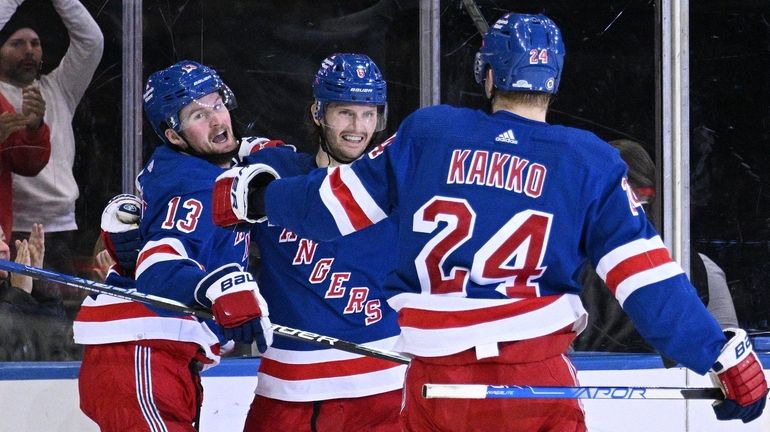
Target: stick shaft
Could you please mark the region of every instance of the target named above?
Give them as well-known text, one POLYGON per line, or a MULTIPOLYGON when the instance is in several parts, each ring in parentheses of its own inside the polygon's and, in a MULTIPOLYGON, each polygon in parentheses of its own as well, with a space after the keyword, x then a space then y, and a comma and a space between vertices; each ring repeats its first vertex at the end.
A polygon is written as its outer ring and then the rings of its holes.
POLYGON ((21 274, 38 279, 46 280, 81 289, 91 292, 105 294, 124 299, 135 301, 173 311, 185 313, 204 319, 210 319, 214 316, 208 310, 189 306, 177 301, 140 292, 135 289, 122 288, 79 277, 48 270, 0 259, 0 269, 14 273, 21 274))
MULTIPOLYGON (((143 293, 133 289, 126 289, 78 277, 0 259, 0 269, 10 272, 50 281, 96 293, 105 294, 150 305, 169 310, 190 314, 202 319, 209 319, 213 317, 210 311, 202 308, 189 306, 174 300, 143 293)), ((398 353, 365 346, 356 343, 272 323, 274 334, 288 338, 317 344, 352 353, 381 359, 403 364, 408 364, 411 359, 398 353)))
POLYGON ((724 400, 724 395, 721 389, 717 388, 648 387, 623 387, 601 386, 567 387, 523 386, 502 385, 498 386, 467 384, 424 384, 423 389, 423 397, 428 398, 478 399, 512 398, 541 399, 615 399, 638 400, 660 399, 677 400, 695 399, 724 400))
POLYGON ((469 15, 473 21, 479 33, 483 36, 485 35, 489 27, 488 23, 486 21, 477 6, 475 0, 463 0, 463 3, 469 15))
POLYGON ((351 342, 292 328, 277 324, 272 324, 274 334, 302 341, 311 342, 333 347, 339 350, 381 359, 403 364, 410 364, 410 358, 394 352, 379 349, 365 346, 351 342))

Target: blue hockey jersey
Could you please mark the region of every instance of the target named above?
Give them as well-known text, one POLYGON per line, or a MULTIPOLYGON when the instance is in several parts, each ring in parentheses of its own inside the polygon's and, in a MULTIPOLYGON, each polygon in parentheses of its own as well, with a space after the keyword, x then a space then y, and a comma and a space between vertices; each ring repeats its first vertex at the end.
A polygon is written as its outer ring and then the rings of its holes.
MULTIPOLYGON (((195 304, 194 290, 199 281, 209 272, 229 263, 236 263, 246 268, 248 262, 249 234, 236 232, 218 227, 212 223, 211 208, 212 189, 216 178, 224 170, 202 159, 179 152, 164 144, 157 149, 137 180, 140 188, 144 206, 140 230, 144 244, 137 260, 136 285, 141 292, 175 300, 190 305, 195 304)), ((105 295, 84 300, 76 322, 76 342, 92 344, 154 339, 197 343, 213 365, 219 361, 220 343, 217 326, 212 319, 202 323, 195 317, 105 295)))
MULTIPOLYGON (((381 286, 397 261, 393 246, 396 236, 396 224, 389 219, 366 230, 328 242, 317 242, 267 222, 255 224, 250 237, 258 245, 262 263, 258 281, 261 292, 269 305, 272 321, 287 326, 334 337, 381 349, 392 350, 399 334, 396 312, 388 306, 381 286)), ((406 366, 391 362, 328 348, 320 349, 315 345, 286 338, 275 338, 271 347, 264 353, 260 366, 256 393, 267 397, 289 401, 307 401, 366 396, 402 388, 406 366)), ((313 155, 293 152, 287 146, 262 150, 246 158, 246 163, 263 163, 269 165, 283 177, 302 175, 317 169, 313 155)))
POLYGON ((585 261, 589 259, 638 328, 640 334, 663 353, 702 374, 711 367, 726 339, 703 305, 680 267, 673 261, 626 182, 626 166, 613 148, 589 132, 530 120, 506 111, 491 113, 441 105, 418 110, 404 121, 394 137, 351 165, 313 172, 306 176, 273 181, 266 190, 266 210, 271 221, 306 237, 328 240, 360 230, 395 214, 398 224, 398 265, 386 281, 390 305, 398 311, 402 331, 397 349, 420 356, 440 356, 499 342, 537 337, 571 326, 577 332, 585 326, 585 312, 579 300, 578 274, 585 261))
POLYGON ((195 304, 194 289, 198 282, 208 273, 226 264, 235 263, 244 268, 248 265, 249 235, 215 226, 211 214, 211 203, 213 186, 216 178, 225 170, 200 158, 184 154, 164 145, 156 150, 151 159, 139 175, 137 181, 141 191, 144 207, 140 230, 144 244, 137 261, 136 277, 139 289, 143 292, 176 300, 186 304, 195 304))

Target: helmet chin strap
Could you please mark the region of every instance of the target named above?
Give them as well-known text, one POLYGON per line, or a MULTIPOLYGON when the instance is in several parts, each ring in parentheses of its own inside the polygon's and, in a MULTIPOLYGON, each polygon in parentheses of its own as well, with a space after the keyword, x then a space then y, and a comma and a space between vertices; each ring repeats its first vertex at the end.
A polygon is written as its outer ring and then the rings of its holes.
POLYGON ((340 164, 345 165, 350 164, 368 151, 372 147, 379 132, 375 132, 369 139, 367 146, 363 149, 359 155, 353 158, 346 158, 333 151, 327 139, 326 134, 328 130, 332 129, 325 121, 324 119, 319 119, 319 114, 320 102, 316 100, 312 107, 311 107, 313 120, 320 129, 319 142, 320 147, 326 154, 329 165, 331 166, 333 160, 340 164))
POLYGON ((326 137, 326 134, 329 129, 331 129, 325 121, 321 120, 316 120, 317 127, 320 127, 319 141, 320 147, 327 155, 329 165, 332 166, 332 159, 338 163, 344 165, 348 164, 352 162, 358 158, 345 158, 340 155, 336 154, 332 150, 330 146, 326 137))
POLYGON ((326 131, 330 128, 324 118, 325 114, 323 109, 322 102, 316 99, 311 106, 311 116, 316 126, 320 128, 319 141, 320 148, 325 152, 328 162, 328 166, 332 166, 332 159, 340 164, 350 164, 354 159, 347 159, 335 154, 331 149, 326 138, 326 131))
POLYGON ((320 138, 320 146, 322 150, 326 153, 330 167, 332 164, 332 159, 340 164, 346 165, 354 161, 357 158, 347 159, 335 154, 331 149, 326 139, 322 134, 320 138))

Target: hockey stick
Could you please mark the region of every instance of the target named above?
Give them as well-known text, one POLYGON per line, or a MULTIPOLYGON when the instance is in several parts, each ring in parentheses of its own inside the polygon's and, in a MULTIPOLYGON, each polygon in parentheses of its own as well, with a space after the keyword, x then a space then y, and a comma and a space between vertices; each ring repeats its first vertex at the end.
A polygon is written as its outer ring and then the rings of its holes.
MULTIPOLYGON (((193 315, 202 319, 210 319, 214 316, 208 310, 198 307, 189 306, 177 301, 140 292, 135 289, 122 288, 78 277, 0 259, 0 269, 10 272, 50 281, 96 293, 105 294, 127 300, 135 301, 169 310, 193 315)), ((291 339, 313 343, 352 353, 381 359, 403 364, 408 364, 411 359, 398 353, 365 346, 356 343, 272 323, 274 334, 291 339)))
POLYGON ((461 0, 478 31, 483 37, 487 33, 489 26, 477 6, 475 0, 461 0))
POLYGON ((695 399, 724 400, 724 394, 720 388, 647 387, 619 387, 601 386, 571 387, 518 386, 506 385, 499 386, 468 384, 424 384, 423 389, 424 398, 482 399, 506 398, 549 399, 622 399, 637 400, 654 399, 687 400, 695 399))
POLYGON ((189 306, 177 301, 140 292, 135 289, 122 288, 70 275, 0 259, 0 269, 13 273, 22 274, 33 278, 50 281, 96 293, 106 294, 115 297, 159 307, 167 310, 189 314, 202 319, 210 319, 214 316, 206 309, 189 306))
POLYGON ((339 350, 403 364, 409 364, 411 360, 410 358, 398 353, 365 346, 351 342, 288 327, 276 324, 271 324, 275 334, 297 340, 311 342, 318 344, 330 346, 339 350))

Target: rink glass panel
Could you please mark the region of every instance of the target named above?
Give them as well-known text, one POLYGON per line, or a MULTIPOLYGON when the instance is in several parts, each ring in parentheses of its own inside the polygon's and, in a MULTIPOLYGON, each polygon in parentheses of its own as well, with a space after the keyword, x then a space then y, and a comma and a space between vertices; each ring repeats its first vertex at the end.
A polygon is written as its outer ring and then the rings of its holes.
MULTIPOLYGON (((305 134, 304 123, 311 96, 310 82, 321 60, 333 52, 363 51, 377 61, 389 84, 389 119, 386 133, 391 134, 406 115, 420 106, 420 1, 292 1, 290 6, 284 2, 222 1, 218 2, 145 0, 142 7, 143 33, 142 83, 151 72, 184 58, 214 66, 237 95, 238 108, 232 113, 235 125, 243 134, 268 136, 296 144, 299 150, 312 151, 305 134)), ((691 229, 693 246, 709 255, 725 270, 742 327, 768 331, 770 271, 767 184, 770 173, 764 162, 770 126, 766 104, 768 97, 768 7, 764 1, 741 2, 740 8, 723 0, 690 3, 690 86, 693 184, 691 229)), ((489 23, 506 11, 545 12, 562 27, 568 52, 559 93, 547 121, 591 130, 605 140, 628 138, 641 142, 655 161, 661 139, 656 133, 656 97, 661 85, 656 78, 656 3, 644 0, 598 2, 478 0, 479 9, 489 23)), ((78 148, 75 170, 82 194, 76 204, 79 228, 73 259, 79 276, 92 277, 92 253, 98 235, 100 213, 109 198, 122 191, 121 129, 122 117, 122 5, 118 2, 82 0, 103 30, 106 44, 102 61, 73 121, 78 148)), ((486 104, 472 74, 473 58, 481 39, 460 0, 439 2, 440 44, 440 101, 450 104, 482 108, 486 104)), ((57 63, 66 48, 66 36, 44 39, 44 73, 57 63)), ((40 1, 42 19, 55 35, 67 35, 47 2, 40 1)), ((145 162, 159 141, 145 121, 142 140, 142 152, 145 162)), ((74 314, 83 294, 66 288, 68 312, 74 314)), ((657 219, 660 209, 652 209, 652 217, 657 219)))
POLYGON ((708 256, 724 269, 741 327, 761 333, 770 330, 770 190, 770 111, 767 104, 770 97, 770 33, 768 29, 770 3, 763 1, 726 2, 727 1, 690 2, 690 208, 692 247, 708 256))

